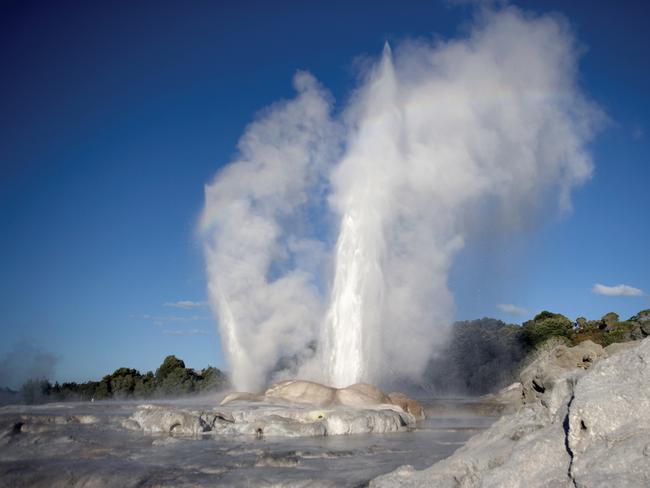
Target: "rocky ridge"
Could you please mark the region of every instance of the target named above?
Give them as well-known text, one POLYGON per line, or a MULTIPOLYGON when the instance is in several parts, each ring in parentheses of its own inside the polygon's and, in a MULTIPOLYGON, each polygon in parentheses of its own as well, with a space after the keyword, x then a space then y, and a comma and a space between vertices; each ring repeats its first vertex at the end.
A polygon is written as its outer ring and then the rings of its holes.
POLYGON ((574 347, 559 345, 541 354, 521 372, 520 381, 496 395, 494 399, 509 403, 515 412, 503 417, 487 430, 471 439, 450 457, 422 471, 416 471, 410 466, 404 466, 391 473, 378 477, 369 484, 373 488, 435 486, 440 488, 507 487, 547 488, 554 487, 650 487, 650 418, 647 413, 650 406, 650 339, 628 344, 615 344, 604 349, 600 345, 585 341, 574 347))

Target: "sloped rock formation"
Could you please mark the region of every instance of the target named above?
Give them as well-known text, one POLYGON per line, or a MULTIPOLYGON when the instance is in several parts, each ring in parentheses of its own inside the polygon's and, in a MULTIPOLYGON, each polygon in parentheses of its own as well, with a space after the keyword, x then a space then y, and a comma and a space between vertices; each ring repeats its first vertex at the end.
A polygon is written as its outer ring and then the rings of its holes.
POLYGON ((406 431, 417 422, 414 417, 397 406, 390 405, 362 408, 335 406, 324 408, 317 408, 307 405, 290 405, 238 402, 235 404, 210 411, 196 411, 169 406, 144 405, 137 408, 131 417, 123 422, 124 427, 131 430, 140 430, 152 434, 163 433, 178 436, 202 436, 209 435, 220 436, 301 437, 342 435, 395 432, 406 431))
POLYGON ((388 395, 374 386, 362 383, 339 389, 308 381, 298 380, 289 380, 275 384, 260 395, 241 392, 231 393, 224 398, 219 409, 207 411, 195 411, 167 406, 144 405, 137 408, 131 417, 121 422, 124 429, 141 430, 147 433, 162 433, 193 436, 208 435, 234 436, 238 435, 300 437, 396 432, 408 430, 424 417, 424 411, 418 402, 404 395, 395 393, 388 395))
POLYGON ((607 358, 605 352, 594 344, 581 344, 573 348, 558 346, 535 360, 521 375, 519 408, 516 413, 503 417, 488 430, 476 436, 450 457, 421 472, 407 466, 371 481, 370 487, 417 487, 424 486, 473 488, 504 487, 550 488, 555 487, 604 487, 621 486, 637 488, 650 486, 650 418, 647 414, 650 403, 650 341, 646 339, 632 348, 618 352, 607 358))
POLYGON ((334 388, 314 382, 302 380, 286 380, 273 385, 260 395, 244 392, 231 393, 221 401, 222 406, 235 402, 245 401, 269 403, 284 403, 325 407, 341 406, 362 408, 375 407, 382 405, 389 409, 396 407, 409 414, 417 421, 425 418, 424 410, 418 402, 400 393, 392 393, 388 395, 378 388, 372 385, 364 383, 357 383, 344 388, 334 388))

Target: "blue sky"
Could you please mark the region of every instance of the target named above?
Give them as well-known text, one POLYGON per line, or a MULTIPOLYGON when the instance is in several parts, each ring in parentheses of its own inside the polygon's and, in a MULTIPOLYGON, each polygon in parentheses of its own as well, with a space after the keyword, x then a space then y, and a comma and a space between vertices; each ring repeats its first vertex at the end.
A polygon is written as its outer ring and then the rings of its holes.
MULTIPOLYGON (((239 136, 257 111, 279 99, 292 96, 291 78, 297 69, 309 70, 342 102, 356 84, 355 63, 359 56, 380 54, 384 42, 414 37, 451 36, 463 31, 471 16, 471 8, 442 2, 298 2, 239 2, 230 6, 223 2, 126 2, 120 3, 15 1, 0 5, 0 229, 0 358, 25 341, 59 357, 53 380, 81 380, 99 377, 121 366, 153 370, 167 354, 176 354, 196 369, 210 364, 225 368, 212 315, 205 304, 205 280, 201 248, 195 230, 203 199, 203 185, 232 157, 239 136), (170 306, 181 300, 198 302, 194 308, 170 306)), ((513 2, 535 12, 557 11, 566 17, 581 43, 580 83, 610 119, 593 144, 595 177, 574 193, 572 213, 545 221, 518 237, 491 236, 465 248, 451 273, 450 286, 456 297, 458 320, 492 316, 518 322, 522 319, 499 310, 497 304, 513 304, 532 314, 542 309, 596 318, 613 309, 626 317, 650 305, 650 271, 646 252, 650 238, 650 164, 648 160, 650 117, 647 10, 640 2, 513 2), (644 296, 603 296, 592 293, 594 283, 630 285, 646 291, 644 296)))

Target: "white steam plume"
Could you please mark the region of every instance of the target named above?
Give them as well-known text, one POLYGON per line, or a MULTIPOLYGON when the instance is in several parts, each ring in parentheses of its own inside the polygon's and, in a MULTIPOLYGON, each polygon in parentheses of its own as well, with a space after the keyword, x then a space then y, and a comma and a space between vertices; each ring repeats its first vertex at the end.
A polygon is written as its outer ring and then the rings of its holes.
MULTIPOLYGON (((218 223, 205 234, 211 302, 218 313, 221 330, 238 388, 259 386, 281 354, 293 354, 315 337, 319 337, 320 369, 308 364, 302 374, 339 386, 361 381, 377 382, 395 377, 419 375, 444 334, 439 331, 453 317, 453 298, 447 286, 448 271, 466 239, 472 238, 472 222, 488 219, 517 224, 551 202, 568 209, 571 189, 589 177, 593 167, 585 147, 601 114, 585 100, 576 84, 576 48, 566 24, 556 17, 533 17, 512 7, 495 12, 484 12, 467 38, 446 43, 406 42, 393 53, 387 45, 381 59, 368 73, 338 121, 331 121, 327 97, 311 78, 294 101, 272 108, 265 119, 251 126, 241 141, 242 157, 220 173, 207 190, 204 223, 218 223), (285 260, 294 240, 306 249, 307 262, 323 262, 322 256, 332 253, 334 266, 331 290, 316 287, 319 270, 290 259, 291 264, 279 278, 268 276, 274 262, 285 260), (340 223, 335 249, 295 220, 310 209, 309 216, 334 213, 340 223), (337 132, 343 132, 343 154, 338 154, 337 132), (329 209, 322 205, 323 192, 327 189, 329 209)), ((312 231, 326 228, 320 223, 312 231)))
POLYGON ((325 194, 323 172, 326 162, 331 161, 338 146, 334 126, 330 119, 330 98, 312 76, 302 72, 295 75, 294 84, 298 94, 294 100, 274 105, 249 127, 239 143, 240 155, 206 187, 206 203, 201 222, 207 266, 210 304, 218 315, 220 333, 235 384, 238 388, 254 391, 262 387, 267 375, 281 356, 299 353, 316 335, 322 308, 319 279, 324 251, 322 243, 314 239, 314 220, 310 217, 318 212, 325 194))

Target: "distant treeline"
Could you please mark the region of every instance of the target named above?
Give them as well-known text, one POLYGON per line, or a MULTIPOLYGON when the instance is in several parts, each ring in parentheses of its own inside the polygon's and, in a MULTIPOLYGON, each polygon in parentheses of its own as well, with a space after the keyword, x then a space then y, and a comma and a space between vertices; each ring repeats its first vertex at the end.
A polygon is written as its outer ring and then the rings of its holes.
POLYGON ((550 341, 554 344, 563 343, 572 346, 586 340, 590 340, 605 347, 613 343, 640 340, 650 335, 650 308, 622 322, 616 313, 610 312, 597 321, 580 317, 573 321, 563 315, 546 311, 540 313, 520 326, 489 318, 455 323, 451 330, 449 342, 429 363, 421 387, 429 395, 481 395, 492 392, 515 381, 521 369, 530 359, 530 355, 550 341))
POLYGON ((142 399, 181 396, 211 392, 226 388, 229 384, 227 376, 218 368, 210 367, 197 371, 186 367, 184 362, 172 355, 167 357, 156 371, 142 374, 136 369, 120 368, 111 374, 103 377, 100 381, 53 383, 46 379, 31 379, 24 384, 19 392, 12 392, 7 389, 1 392, 4 397, 13 396, 13 402, 20 401, 30 404, 59 401, 84 401, 112 399, 142 399))
MULTIPOLYGON (((560 314, 544 311, 520 325, 510 324, 491 318, 458 322, 451 327, 450 338, 444 347, 434 352, 423 378, 402 379, 395 387, 420 390, 428 396, 461 395, 481 395, 495 391, 515 381, 521 369, 539 349, 549 344, 563 343, 572 346, 588 339, 603 346, 615 343, 642 339, 650 335, 650 308, 622 322, 616 313, 611 312, 596 321, 580 317, 573 321, 560 314)), ((121 368, 97 381, 56 383, 52 384, 46 379, 27 380, 19 392, 0 387, 0 404, 22 402, 31 404, 44 402, 116 399, 142 399, 181 396, 211 392, 229 387, 228 377, 220 370, 211 366, 199 371, 185 367, 184 361, 169 355, 156 371, 143 374, 134 369, 121 368)), ((296 357, 283 361, 281 369, 289 371, 301 361, 296 357)), ((310 352, 315 353, 318 345, 310 344, 310 352)))

